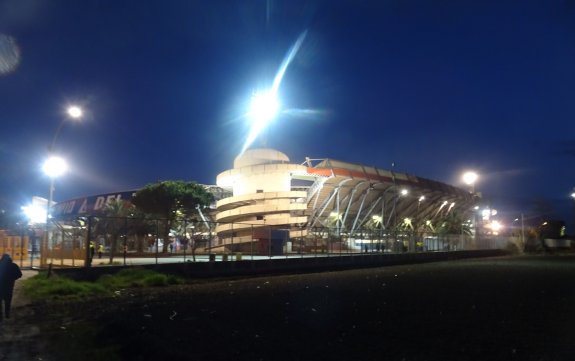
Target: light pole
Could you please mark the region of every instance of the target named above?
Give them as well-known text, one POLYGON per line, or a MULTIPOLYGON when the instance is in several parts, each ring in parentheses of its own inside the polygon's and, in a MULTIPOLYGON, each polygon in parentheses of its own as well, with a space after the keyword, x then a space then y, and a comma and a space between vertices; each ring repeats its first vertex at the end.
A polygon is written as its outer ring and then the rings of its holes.
POLYGON ((54 183, 55 178, 64 174, 68 170, 67 162, 62 158, 55 155, 54 150, 55 145, 62 128, 65 122, 71 120, 79 120, 83 115, 83 111, 79 106, 71 105, 66 110, 67 115, 59 124, 53 137, 51 142, 48 147, 48 158, 45 162, 42 168, 45 174, 50 178, 49 191, 49 195, 46 207, 45 239, 42 249, 41 255, 41 264, 45 261, 47 246, 50 241, 49 228, 50 230, 49 224, 51 216, 51 209, 53 201, 54 183))
POLYGON ((83 111, 81 107, 74 105, 70 105, 66 111, 67 115, 60 123, 49 146, 48 150, 50 155, 52 155, 56 141, 58 137, 65 122, 69 121, 70 119, 75 120, 80 120, 83 116, 83 111))
POLYGON ((50 178, 49 196, 46 208, 45 240, 44 244, 42 248, 41 257, 41 265, 46 258, 46 253, 48 246, 51 242, 50 231, 50 226, 49 224, 51 216, 51 209, 53 201, 54 183, 54 179, 64 174, 68 168, 66 162, 63 158, 55 156, 50 156, 45 162, 43 166, 43 170, 46 175, 50 178))
POLYGON ((66 172, 68 168, 67 163, 63 158, 56 156, 50 156, 45 162, 43 166, 43 171, 50 179, 49 197, 47 205, 47 221, 50 217, 50 211, 53 200, 54 184, 54 179, 62 175, 66 172))

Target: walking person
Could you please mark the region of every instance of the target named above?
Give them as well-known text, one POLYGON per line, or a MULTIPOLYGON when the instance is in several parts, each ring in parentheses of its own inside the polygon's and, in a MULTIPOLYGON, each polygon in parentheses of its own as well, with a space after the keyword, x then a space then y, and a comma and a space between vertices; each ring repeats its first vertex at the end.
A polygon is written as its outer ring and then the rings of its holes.
POLYGON ((94 241, 90 241, 89 245, 90 253, 90 261, 93 260, 95 252, 95 245, 94 241))
POLYGON ((104 246, 103 244, 99 244, 98 249, 98 257, 100 260, 104 251, 104 246))
POLYGON ((0 259, 0 322, 3 317, 10 318, 11 305, 15 281, 22 277, 22 273, 18 265, 12 261, 11 257, 7 254, 4 254, 0 259), (3 308, 1 307, 3 302, 3 308))

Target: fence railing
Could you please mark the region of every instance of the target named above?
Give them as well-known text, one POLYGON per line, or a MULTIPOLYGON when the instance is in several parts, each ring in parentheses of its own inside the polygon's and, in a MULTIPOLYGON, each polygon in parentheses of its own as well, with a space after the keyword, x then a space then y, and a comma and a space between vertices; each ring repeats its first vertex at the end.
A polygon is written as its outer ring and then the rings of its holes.
POLYGON ((512 237, 497 237, 471 234, 444 234, 406 230, 391 230, 368 228, 359 229, 351 234, 341 229, 326 227, 273 227, 260 223, 222 223, 199 220, 181 220, 169 223, 162 219, 146 219, 126 217, 79 217, 55 222, 46 228, 30 229, 18 235, 0 234, 0 252, 12 254, 13 258, 24 267, 85 267, 93 265, 180 262, 223 261, 285 257, 326 257, 349 256, 362 254, 449 251, 484 249, 504 249, 511 243, 517 244, 519 239, 512 237))

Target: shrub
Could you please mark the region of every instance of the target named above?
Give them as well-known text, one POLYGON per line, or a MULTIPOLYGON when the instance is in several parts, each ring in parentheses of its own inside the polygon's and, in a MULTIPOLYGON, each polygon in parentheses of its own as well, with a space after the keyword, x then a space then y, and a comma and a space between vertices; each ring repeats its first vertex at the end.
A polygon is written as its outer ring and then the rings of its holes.
POLYGON ((73 298, 79 299, 99 295, 106 295, 109 291, 102 285, 97 283, 87 282, 79 282, 63 277, 55 277, 47 278, 43 275, 37 275, 25 281, 23 286, 26 294, 34 301, 48 301, 56 299, 73 298))
POLYGON ((48 279, 45 274, 40 274, 24 281, 24 292, 34 301, 47 301, 59 299, 79 299, 96 296, 105 296, 110 294, 119 289, 132 288, 164 286, 181 283, 181 279, 175 276, 163 274, 141 268, 129 268, 121 271, 114 275, 106 275, 102 276, 95 282, 87 282, 77 281, 64 277, 60 277, 54 276, 48 279))

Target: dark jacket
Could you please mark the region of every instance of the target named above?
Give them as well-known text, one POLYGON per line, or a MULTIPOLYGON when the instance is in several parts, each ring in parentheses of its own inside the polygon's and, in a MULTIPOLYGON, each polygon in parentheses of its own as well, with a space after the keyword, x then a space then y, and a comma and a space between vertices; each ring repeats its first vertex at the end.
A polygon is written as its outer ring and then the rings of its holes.
POLYGON ((4 255, 0 261, 0 297, 3 297, 12 293, 14 286, 16 280, 22 277, 22 273, 18 265, 12 262, 11 258, 4 255))

